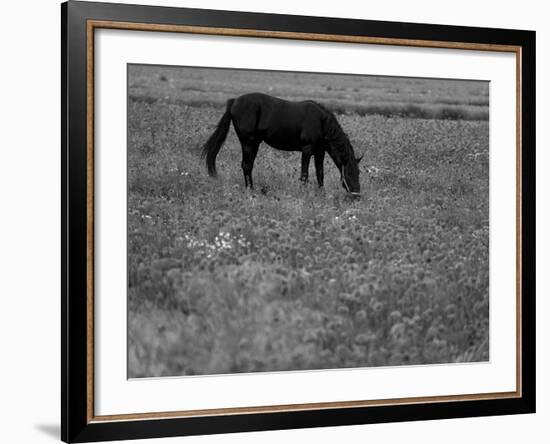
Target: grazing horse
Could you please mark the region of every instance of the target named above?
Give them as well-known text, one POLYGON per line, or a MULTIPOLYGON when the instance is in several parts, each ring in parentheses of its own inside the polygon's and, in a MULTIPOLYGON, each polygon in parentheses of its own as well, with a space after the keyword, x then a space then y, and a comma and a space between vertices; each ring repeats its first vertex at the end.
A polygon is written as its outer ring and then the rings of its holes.
POLYGON ((232 122, 242 147, 242 166, 246 187, 253 187, 252 174, 253 164, 260 144, 262 140, 272 147, 281 150, 302 152, 300 181, 307 182, 310 158, 314 157, 318 185, 322 188, 324 177, 324 157, 327 152, 340 172, 342 187, 355 198, 360 196, 359 170, 358 165, 360 158, 356 158, 350 142, 333 113, 320 104, 310 100, 294 102, 284 100, 260 93, 250 93, 227 101, 226 110, 215 130, 203 147, 203 153, 210 176, 216 176, 216 157, 227 136, 230 124, 232 122))

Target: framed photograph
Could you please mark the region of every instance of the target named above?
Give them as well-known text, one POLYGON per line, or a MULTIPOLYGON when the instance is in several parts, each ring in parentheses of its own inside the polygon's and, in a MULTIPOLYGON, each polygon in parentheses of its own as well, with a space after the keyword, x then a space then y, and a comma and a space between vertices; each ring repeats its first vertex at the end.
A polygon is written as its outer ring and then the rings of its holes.
POLYGON ((62 440, 80 442, 526 413, 535 412, 535 32, 526 31, 68 1, 62 5, 62 440))

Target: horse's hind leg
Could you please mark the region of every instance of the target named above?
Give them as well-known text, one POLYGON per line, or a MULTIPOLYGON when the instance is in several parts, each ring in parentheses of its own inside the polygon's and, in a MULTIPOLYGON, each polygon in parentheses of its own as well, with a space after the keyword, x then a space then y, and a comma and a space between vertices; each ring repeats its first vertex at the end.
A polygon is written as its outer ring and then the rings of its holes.
POLYGON ((245 187, 253 188, 252 173, 253 166, 256 155, 259 147, 259 143, 249 143, 242 144, 242 166, 245 182, 245 187))
POLYGON ((309 174, 309 165, 312 153, 311 152, 311 146, 306 146, 308 147, 303 148, 302 152, 301 165, 301 175, 300 179, 303 183, 307 183, 309 174))
POLYGON ((315 152, 314 158, 316 173, 318 183, 319 187, 323 187, 324 181, 324 160, 325 152, 326 151, 322 150, 316 153, 315 152))

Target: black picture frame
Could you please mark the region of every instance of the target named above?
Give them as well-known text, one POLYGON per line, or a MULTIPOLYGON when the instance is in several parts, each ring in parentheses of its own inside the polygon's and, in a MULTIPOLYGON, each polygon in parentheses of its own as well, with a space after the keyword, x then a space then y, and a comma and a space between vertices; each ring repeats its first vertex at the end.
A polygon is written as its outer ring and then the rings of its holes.
POLYGON ((64 442, 82 442, 300 428, 528 413, 535 412, 535 89, 535 32, 529 31, 313 17, 115 4, 70 1, 61 5, 61 60, 62 146, 61 169, 62 201, 62 288, 61 437, 64 442), (87 149, 89 138, 87 131, 87 24, 90 20, 239 29, 340 36, 368 36, 373 38, 472 43, 490 45, 512 45, 521 48, 521 202, 521 331, 521 395, 509 398, 449 401, 287 411, 242 413, 227 415, 97 421, 90 417, 89 374, 88 346, 92 329, 87 298, 90 275, 88 271, 89 249, 87 229, 89 216, 87 174, 88 170, 87 149))

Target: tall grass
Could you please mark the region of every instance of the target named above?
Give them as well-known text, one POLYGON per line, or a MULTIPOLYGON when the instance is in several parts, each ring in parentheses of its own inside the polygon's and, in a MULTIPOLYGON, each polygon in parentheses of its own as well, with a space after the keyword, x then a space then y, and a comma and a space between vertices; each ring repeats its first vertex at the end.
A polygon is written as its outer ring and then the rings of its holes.
POLYGON ((488 122, 480 121, 422 119, 354 113, 338 115, 357 152, 367 151, 361 166, 362 200, 352 203, 347 200, 339 182, 339 174, 327 157, 325 168, 325 189, 299 184, 299 154, 277 151, 262 145, 254 169, 256 191, 244 190, 240 163, 240 146, 232 129, 218 159, 219 180, 210 179, 200 158, 200 150, 224 108, 154 99, 129 101, 128 201, 128 357, 130 377, 181 375, 481 361, 489 358, 488 195, 488 122))

